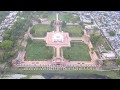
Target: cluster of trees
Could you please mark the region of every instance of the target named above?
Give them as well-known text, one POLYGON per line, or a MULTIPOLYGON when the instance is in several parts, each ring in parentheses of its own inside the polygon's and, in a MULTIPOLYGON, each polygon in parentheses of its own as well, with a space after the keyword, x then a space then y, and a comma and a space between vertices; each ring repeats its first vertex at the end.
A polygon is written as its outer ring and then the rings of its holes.
POLYGON ((9 40, 7 40, 3 41, 1 44, 0 42, 0 47, 5 50, 7 51, 11 50, 13 46, 13 42, 9 40))
POLYGON ((0 44, 0 50, 1 48, 3 52, 4 53, 0 55, 0 61, 2 62, 6 62, 9 58, 14 56, 16 53, 17 52, 12 50, 13 48, 13 41, 9 40, 5 40, 1 43, 0 44))
POLYGON ((100 42, 102 36, 101 35, 91 34, 90 37, 90 39, 93 45, 97 46, 100 42))
POLYGON ((51 20, 51 27, 55 26, 54 25, 54 21, 55 23, 54 19, 52 22, 51 20))
POLYGON ((66 22, 64 20, 62 23, 62 27, 65 27, 66 26, 66 22))
POLYGON ((114 31, 110 31, 108 32, 110 36, 115 36, 116 34, 116 32, 114 31))
POLYGON ((91 18, 91 24, 95 23, 94 22, 93 18, 92 20, 91 18))
POLYGON ((34 34, 35 32, 35 30, 33 28, 31 31, 30 29, 30 34, 34 34))
POLYGON ((27 39, 28 44, 30 44, 34 41, 30 38, 27 39))
POLYGON ((117 59, 115 60, 117 65, 120 65, 120 59, 117 59))
POLYGON ((6 62, 7 61, 11 58, 14 57, 17 52, 17 46, 18 48, 17 44, 17 40, 20 38, 23 38, 24 33, 28 30, 29 26, 32 26, 31 21, 30 23, 31 17, 31 12, 25 12, 27 13, 23 13, 22 16, 25 16, 26 19, 22 20, 24 19, 18 18, 17 20, 14 24, 12 28, 13 29, 6 29, 3 34, 3 42, 0 43, 0 50, 4 51, 3 52, 2 56, 1 54, 0 57, 0 61, 6 62))
POLYGON ((81 20, 79 23, 79 24, 84 30, 85 28, 85 26, 81 20))
POLYGON ((81 34, 84 35, 84 31, 82 29, 81 34))

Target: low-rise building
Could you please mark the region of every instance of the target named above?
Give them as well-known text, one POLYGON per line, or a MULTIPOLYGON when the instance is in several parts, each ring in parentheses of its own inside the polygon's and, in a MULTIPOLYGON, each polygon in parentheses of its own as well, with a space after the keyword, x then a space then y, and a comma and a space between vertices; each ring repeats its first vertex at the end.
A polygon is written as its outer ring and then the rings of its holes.
POLYGON ((102 56, 105 58, 115 58, 115 54, 111 51, 110 52, 104 53, 102 53, 102 56))

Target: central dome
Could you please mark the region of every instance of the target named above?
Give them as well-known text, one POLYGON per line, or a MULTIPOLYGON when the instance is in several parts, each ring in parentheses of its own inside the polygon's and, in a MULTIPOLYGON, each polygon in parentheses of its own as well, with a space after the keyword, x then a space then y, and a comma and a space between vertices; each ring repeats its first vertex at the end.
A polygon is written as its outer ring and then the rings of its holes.
POLYGON ((63 36, 61 33, 54 33, 53 37, 52 38, 53 42, 60 41, 58 42, 63 42, 64 37, 63 36))

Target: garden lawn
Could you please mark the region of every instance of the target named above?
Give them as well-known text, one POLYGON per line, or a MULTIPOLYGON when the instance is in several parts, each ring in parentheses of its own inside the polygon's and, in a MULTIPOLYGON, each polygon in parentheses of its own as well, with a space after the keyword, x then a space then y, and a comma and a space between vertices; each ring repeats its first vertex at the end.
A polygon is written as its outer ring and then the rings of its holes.
POLYGON ((41 13, 40 14, 41 19, 42 18, 46 18, 51 21, 56 20, 56 13, 48 12, 49 11, 45 11, 41 13))
POLYGON ((87 45, 82 42, 71 42, 71 47, 64 47, 63 50, 63 54, 64 58, 69 60, 72 61, 90 61, 91 59, 90 55, 89 54, 89 49, 87 45))
POLYGON ((56 14, 54 13, 50 13, 48 16, 48 20, 52 21, 55 20, 56 20, 56 14))
POLYGON ((74 23, 76 23, 80 21, 80 20, 79 16, 75 16, 72 14, 68 13, 64 13, 59 15, 59 19, 63 21, 70 22, 70 21, 74 23))
POLYGON ((82 32, 81 34, 82 28, 81 26, 66 26, 62 28, 62 30, 69 33, 70 37, 82 37, 82 32))
POLYGON ((45 37, 47 32, 49 32, 53 30, 53 29, 50 25, 46 25, 38 24, 36 25, 31 29, 36 31, 35 32, 33 35, 35 37, 45 37))
POLYGON ((45 46, 45 42, 44 41, 40 41, 36 40, 31 43, 33 44, 28 45, 26 49, 26 60, 31 60, 29 61, 36 60, 44 60, 51 59, 53 56, 53 48, 51 47, 47 47, 45 46))

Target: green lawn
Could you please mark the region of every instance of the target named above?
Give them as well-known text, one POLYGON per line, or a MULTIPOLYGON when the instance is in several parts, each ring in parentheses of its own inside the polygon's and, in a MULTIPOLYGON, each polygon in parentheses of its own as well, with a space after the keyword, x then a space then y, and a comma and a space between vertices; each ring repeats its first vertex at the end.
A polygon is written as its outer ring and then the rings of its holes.
POLYGON ((51 21, 56 20, 56 13, 53 13, 48 11, 44 11, 39 13, 38 14, 40 18, 46 18, 51 21))
POLYGON ((48 15, 48 20, 52 21, 55 20, 56 20, 56 14, 54 13, 52 13, 48 15))
POLYGON ((80 20, 79 16, 73 16, 73 14, 65 13, 59 15, 59 19, 63 21, 70 22, 70 21, 74 23, 76 23, 80 21, 80 20))
POLYGON ((41 18, 46 18, 51 21, 55 20, 56 18, 56 13, 54 13, 47 11, 35 11, 37 12, 33 12, 32 15, 33 19, 38 21, 40 17, 41 18))
POLYGON ((81 30, 82 32, 82 27, 80 26, 64 26, 66 27, 62 28, 62 30, 69 33, 70 37, 81 37, 82 35, 81 30))
POLYGON ((53 30, 53 29, 50 25, 46 25, 38 24, 36 25, 31 29, 35 31, 36 32, 32 35, 35 37, 45 37, 47 32, 49 32, 53 30))
POLYGON ((28 45, 26 49, 27 53, 26 54, 26 60, 36 60, 34 59, 38 60, 42 60, 51 59, 53 56, 53 48, 51 47, 46 47, 45 45, 45 41, 41 41, 35 40, 31 43, 33 44, 28 45))
POLYGON ((79 61, 77 60, 84 61, 90 61, 91 60, 88 50, 89 52, 89 49, 87 45, 82 42, 71 42, 71 47, 65 47, 63 48, 63 52, 64 58, 65 58, 72 61, 79 61))

